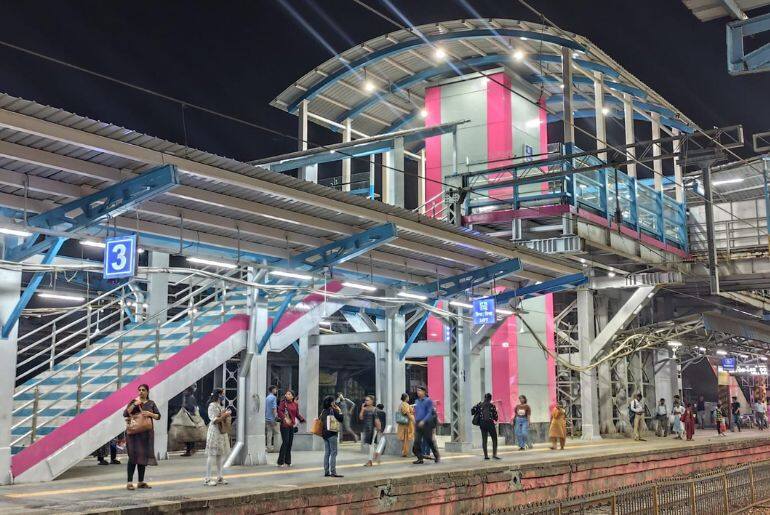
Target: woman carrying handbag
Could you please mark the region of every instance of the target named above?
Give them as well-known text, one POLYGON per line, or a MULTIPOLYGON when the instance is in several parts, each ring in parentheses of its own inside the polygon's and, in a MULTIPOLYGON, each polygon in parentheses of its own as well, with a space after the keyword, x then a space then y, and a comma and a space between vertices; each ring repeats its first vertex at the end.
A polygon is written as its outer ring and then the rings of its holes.
POLYGON ((210 422, 207 433, 205 454, 207 455, 206 468, 206 475, 203 482, 205 486, 227 485, 223 477, 223 463, 230 450, 230 439, 229 432, 231 425, 231 411, 223 406, 225 397, 223 389, 215 389, 208 400, 207 411, 210 422), (214 461, 216 461, 217 471, 217 480, 212 479, 211 468, 214 461))
POLYGON ((291 452, 294 434, 297 432, 296 423, 296 419, 303 423, 306 421, 299 413, 299 408, 297 403, 291 390, 287 390, 284 395, 284 399, 280 403, 276 412, 280 418, 280 428, 282 440, 277 463, 279 467, 291 467, 291 452))
POLYGON ((123 413, 126 423, 126 449, 128 457, 127 474, 127 490, 134 490, 133 479, 134 472, 138 467, 138 477, 139 481, 136 488, 145 489, 151 488, 145 481, 145 469, 147 465, 157 465, 154 449, 154 430, 153 421, 160 420, 161 416, 155 403, 149 399, 149 387, 146 383, 138 387, 139 395, 129 403, 123 413))

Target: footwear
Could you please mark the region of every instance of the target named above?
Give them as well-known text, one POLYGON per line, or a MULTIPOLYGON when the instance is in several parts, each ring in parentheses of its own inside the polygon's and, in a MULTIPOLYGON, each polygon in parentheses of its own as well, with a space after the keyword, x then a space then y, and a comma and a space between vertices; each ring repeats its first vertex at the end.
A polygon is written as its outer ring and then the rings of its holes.
POLYGON ((404 458, 408 457, 408 454, 404 453, 402 455, 403 459, 404 458))
POLYGON ((135 486, 131 483, 128 483, 126 487, 128 491, 129 490, 135 490, 135 486))
POLYGON ((109 465, 109 462, 106 461, 102 459, 103 460, 99 460, 98 463, 100 465, 109 465))
POLYGON ((368 461, 362 466, 367 467, 372 467, 372 461, 370 460, 368 461))
POLYGON ((497 456, 493 456, 493 459, 497 460, 501 460, 501 458, 497 456))
POLYGON ((204 480, 204 486, 217 486, 217 482, 213 479, 208 479, 204 480))
POLYGON ((152 487, 148 484, 145 482, 141 482, 137 484, 137 488, 140 489, 151 489, 152 487))
POLYGON ((223 477, 219 477, 216 482, 219 485, 227 485, 229 484, 223 477))
POLYGON ((110 461, 110 464, 118 465, 121 464, 121 461, 116 459, 110 461))
POLYGON ((421 459, 419 459, 413 462, 411 463, 416 464, 422 464, 425 462, 421 459))
POLYGON ((440 458, 438 457, 436 457, 434 461, 435 464, 438 464, 440 462, 440 458))
POLYGON ((487 460, 491 459, 487 456, 486 456, 482 459, 487 460))
POLYGON ((556 450, 556 447, 552 446, 553 447, 549 447, 550 450, 556 450))
POLYGON ((185 452, 180 455, 182 457, 189 457, 193 455, 189 452, 185 452))
POLYGON ((331 474, 330 473, 326 473, 325 472, 324 477, 331 477, 331 474))
POLYGON ((518 451, 519 450, 520 451, 524 451, 525 449, 525 447, 519 447, 518 451))
POLYGON ((330 475, 332 476, 330 477, 338 478, 342 478, 345 476, 341 475, 335 473, 330 475))

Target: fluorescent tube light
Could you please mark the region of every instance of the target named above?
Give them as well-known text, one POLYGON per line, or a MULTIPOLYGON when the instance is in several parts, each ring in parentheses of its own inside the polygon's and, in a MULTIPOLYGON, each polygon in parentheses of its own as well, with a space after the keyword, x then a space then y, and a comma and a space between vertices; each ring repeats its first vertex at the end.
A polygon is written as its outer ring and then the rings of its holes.
POLYGON ((32 233, 26 231, 8 228, 0 227, 0 233, 14 236, 25 237, 30 236, 32 233))
POLYGON ((428 299, 428 297, 424 295, 416 294, 403 291, 397 293, 397 296, 401 297, 406 298, 414 299, 424 301, 428 299))
POLYGON ((342 285, 346 287, 368 291, 373 292, 378 290, 379 289, 375 286, 371 285, 361 284, 350 282, 343 282, 342 285))
POLYGON ((453 306, 469 309, 472 309, 473 305, 459 301, 450 301, 449 304, 453 306))
POLYGON ((271 275, 282 277, 297 279, 302 280, 308 280, 312 279, 312 275, 289 272, 278 270, 273 270, 268 272, 271 275))
POLYGON ((73 295, 69 295, 57 293, 49 292, 41 292, 36 295, 42 298, 59 300, 76 301, 81 302, 85 300, 84 296, 73 295))
POLYGON ((204 265, 220 267, 224 268, 233 269, 237 268, 237 265, 232 263, 223 262, 211 260, 195 257, 188 257, 187 261, 192 263, 204 265))

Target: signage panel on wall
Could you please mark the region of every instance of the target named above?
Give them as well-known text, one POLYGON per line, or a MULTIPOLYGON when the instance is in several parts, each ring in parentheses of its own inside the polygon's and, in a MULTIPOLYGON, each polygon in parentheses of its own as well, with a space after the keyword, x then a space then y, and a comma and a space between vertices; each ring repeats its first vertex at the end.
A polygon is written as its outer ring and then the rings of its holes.
POLYGON ((726 371, 734 371, 736 368, 736 358, 732 357, 725 357, 727 358, 722 358, 721 363, 722 368, 726 371))
POLYGON ((137 250, 136 239, 136 234, 132 235, 122 236, 106 239, 105 241, 103 279, 108 279, 127 278, 135 275, 137 250))

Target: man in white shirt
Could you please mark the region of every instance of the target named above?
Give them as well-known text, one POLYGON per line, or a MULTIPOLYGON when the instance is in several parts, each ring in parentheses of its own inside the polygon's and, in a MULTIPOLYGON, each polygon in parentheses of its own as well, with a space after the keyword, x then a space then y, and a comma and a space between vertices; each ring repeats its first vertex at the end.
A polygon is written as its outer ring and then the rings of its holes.
POLYGON ((657 425, 656 426, 656 435, 660 437, 667 437, 669 428, 668 412, 667 408, 665 404, 665 399, 660 399, 659 403, 656 407, 656 413, 655 411, 657 425))
POLYGON ((634 432, 634 440, 639 441, 646 441, 640 437, 641 429, 644 419, 645 408, 642 399, 642 394, 638 393, 632 400, 630 405, 630 409, 634 415, 634 420, 633 424, 634 432))

